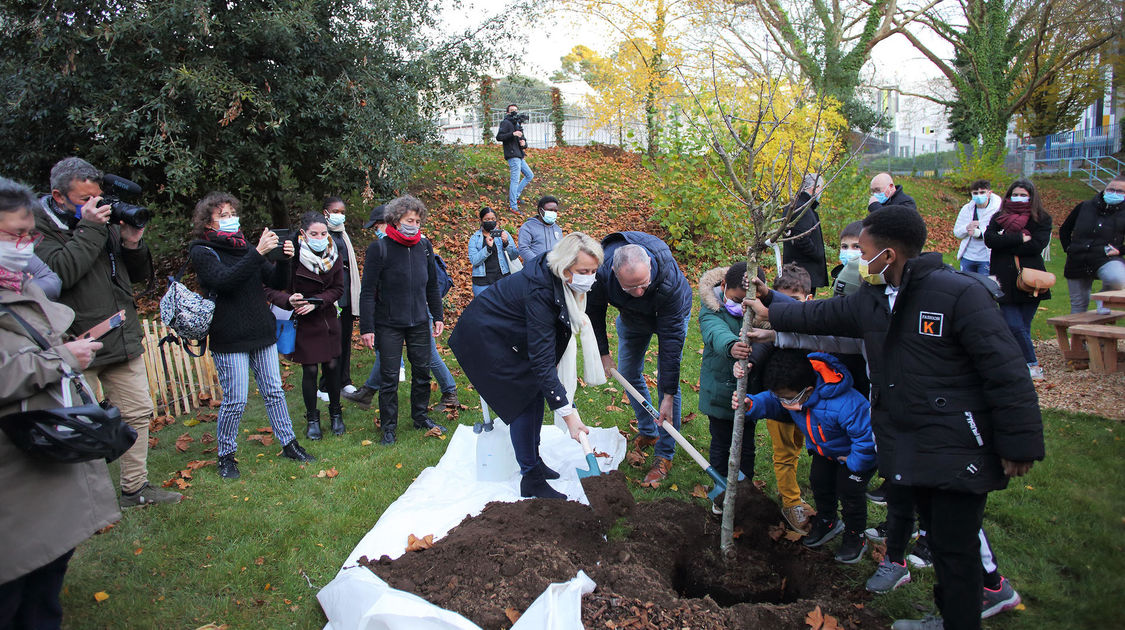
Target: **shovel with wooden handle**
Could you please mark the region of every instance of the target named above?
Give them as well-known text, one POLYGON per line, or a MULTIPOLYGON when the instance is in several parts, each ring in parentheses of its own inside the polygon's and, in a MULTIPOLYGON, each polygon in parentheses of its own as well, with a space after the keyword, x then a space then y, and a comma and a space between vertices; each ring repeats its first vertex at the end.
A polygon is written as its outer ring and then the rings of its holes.
POLYGON ((579 441, 584 451, 588 468, 587 469, 577 468, 577 472, 580 479, 598 476, 602 474, 595 455, 589 443, 586 433, 579 433, 579 441))
POLYGON ((610 373, 626 390, 634 400, 643 406, 657 424, 670 434, 673 438, 709 476, 715 484, 713 489, 708 493, 708 497, 714 500, 727 489, 726 478, 719 474, 699 452, 678 432, 670 422, 661 423, 659 413, 615 368, 611 368, 610 373))

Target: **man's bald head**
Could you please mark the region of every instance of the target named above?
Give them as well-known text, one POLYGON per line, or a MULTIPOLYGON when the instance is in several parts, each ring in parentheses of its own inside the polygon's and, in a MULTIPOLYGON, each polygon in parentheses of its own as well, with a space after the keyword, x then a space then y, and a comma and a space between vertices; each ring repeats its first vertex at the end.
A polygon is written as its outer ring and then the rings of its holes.
POLYGON ((883 172, 876 175, 870 182, 870 190, 872 193, 881 192, 886 192, 889 187, 893 185, 893 177, 888 173, 883 172))

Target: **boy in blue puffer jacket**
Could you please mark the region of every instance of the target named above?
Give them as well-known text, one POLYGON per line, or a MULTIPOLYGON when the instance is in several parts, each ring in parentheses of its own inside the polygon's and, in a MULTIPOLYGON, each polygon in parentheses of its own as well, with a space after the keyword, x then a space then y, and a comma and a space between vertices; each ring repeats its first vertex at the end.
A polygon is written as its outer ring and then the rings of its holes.
POLYGON ((817 352, 810 354, 797 350, 776 350, 764 367, 763 384, 767 391, 747 397, 746 420, 785 417, 783 409, 804 434, 806 446, 812 458, 809 476, 818 515, 803 542, 808 548, 822 546, 843 531, 843 541, 835 557, 838 562, 853 564, 861 559, 867 547, 865 535, 867 509, 865 493, 868 482, 876 468, 875 444, 870 421, 870 406, 867 398, 854 389, 851 375, 839 360, 830 354, 817 352), (842 504, 842 520, 837 518, 837 504, 842 504))

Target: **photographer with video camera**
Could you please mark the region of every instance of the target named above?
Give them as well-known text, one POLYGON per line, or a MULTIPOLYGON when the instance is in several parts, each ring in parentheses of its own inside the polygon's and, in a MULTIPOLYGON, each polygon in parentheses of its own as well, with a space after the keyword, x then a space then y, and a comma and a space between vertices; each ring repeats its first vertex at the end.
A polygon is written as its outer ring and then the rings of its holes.
POLYGON ((503 144, 503 155, 509 166, 510 172, 509 203, 510 209, 518 214, 518 200, 524 189, 534 179, 534 174, 525 160, 525 151, 527 145, 523 130, 522 124, 529 119, 527 114, 519 114, 517 104, 509 104, 507 108, 507 114, 501 122, 495 139, 503 144))
POLYGON ((109 402, 120 409, 123 420, 137 431, 137 441, 121 458, 121 507, 178 502, 183 495, 149 486, 147 468, 148 432, 153 409, 143 355, 143 334, 133 298, 132 282, 149 278, 154 274, 151 254, 143 241, 144 227, 151 215, 147 209, 124 202, 114 196, 103 194, 103 185, 131 194, 140 193, 140 187, 130 181, 105 174, 81 158, 68 157, 55 164, 50 173, 51 194, 43 197, 35 213, 36 229, 44 235, 36 253, 63 281, 59 301, 76 312, 68 332, 78 336, 122 310, 125 322, 100 338, 103 346, 84 375, 96 391, 99 381, 109 402))
POLYGON ((499 227, 496 214, 491 208, 485 207, 480 210, 480 221, 481 229, 473 233, 468 244, 469 260, 472 266, 472 287, 474 296, 478 295, 501 278, 514 272, 511 265, 511 261, 518 258, 519 254, 515 240, 507 231, 499 227))

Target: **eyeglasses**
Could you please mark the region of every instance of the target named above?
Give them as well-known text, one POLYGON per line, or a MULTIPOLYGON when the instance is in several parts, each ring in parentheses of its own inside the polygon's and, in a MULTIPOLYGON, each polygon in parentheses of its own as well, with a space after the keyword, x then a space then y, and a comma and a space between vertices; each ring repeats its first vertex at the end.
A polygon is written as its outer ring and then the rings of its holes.
POLYGON ((0 234, 10 237, 14 240, 15 245, 17 249, 21 249, 33 244, 37 244, 43 240, 43 234, 37 231, 31 231, 23 235, 21 235, 4 230, 0 230, 0 234))
POLYGON ((779 396, 777 397, 779 402, 784 406, 798 406, 806 402, 811 395, 812 391, 812 388, 805 388, 802 392, 791 398, 783 398, 779 396))
POLYGON ((651 279, 641 284, 632 286, 622 285, 621 288, 627 292, 639 289, 647 289, 651 284, 651 279))

